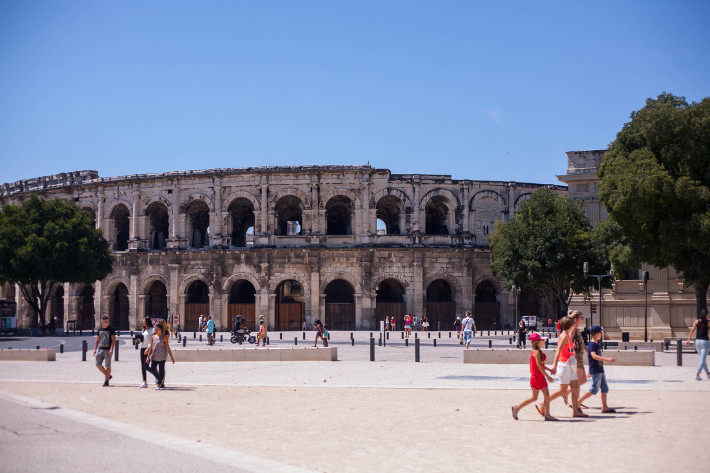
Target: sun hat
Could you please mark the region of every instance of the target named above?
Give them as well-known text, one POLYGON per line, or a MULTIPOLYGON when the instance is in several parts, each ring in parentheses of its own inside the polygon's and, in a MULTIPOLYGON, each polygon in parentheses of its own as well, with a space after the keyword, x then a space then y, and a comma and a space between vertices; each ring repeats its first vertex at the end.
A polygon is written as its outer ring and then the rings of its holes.
POLYGON ((539 333, 535 332, 529 336, 529 340, 532 342, 543 340, 539 333))

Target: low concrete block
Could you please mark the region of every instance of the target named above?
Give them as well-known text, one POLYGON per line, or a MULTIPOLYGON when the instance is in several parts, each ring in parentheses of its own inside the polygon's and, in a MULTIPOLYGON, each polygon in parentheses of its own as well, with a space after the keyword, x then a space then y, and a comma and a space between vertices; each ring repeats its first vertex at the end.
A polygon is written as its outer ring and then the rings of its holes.
POLYGON ((176 362, 243 362, 266 361, 337 361, 337 347, 317 348, 295 348, 241 348, 223 350, 197 349, 172 349, 176 362))
POLYGON ((0 350, 0 361, 56 361, 56 350, 52 349, 42 350, 22 350, 14 349, 16 350, 9 349, 11 350, 0 350))
POLYGON ((618 348, 620 351, 629 350, 634 350, 634 347, 636 347, 640 350, 654 350, 657 352, 664 352, 664 344, 662 341, 646 342, 635 342, 618 342, 618 348))
MULTIPOLYGON (((528 364, 531 350, 523 349, 469 349, 463 351, 463 362, 477 364, 528 364)), ((655 350, 646 349, 648 350, 629 351, 605 350, 603 356, 616 358, 614 365, 621 366, 655 366, 655 350)), ((547 357, 546 363, 549 367, 555 355, 555 350, 542 350, 547 357)), ((585 366, 588 362, 585 358, 585 366)))

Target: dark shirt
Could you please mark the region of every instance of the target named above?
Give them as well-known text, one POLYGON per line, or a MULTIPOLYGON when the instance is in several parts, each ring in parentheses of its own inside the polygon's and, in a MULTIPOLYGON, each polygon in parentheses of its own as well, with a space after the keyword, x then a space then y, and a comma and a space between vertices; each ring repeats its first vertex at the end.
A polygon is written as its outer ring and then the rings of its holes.
POLYGON ((601 349, 598 343, 590 341, 588 348, 589 373, 593 375, 596 374, 604 373, 603 362, 600 360, 596 360, 592 357, 592 353, 595 353, 599 356, 601 356, 601 349))
POLYGON ((110 349, 112 342, 112 337, 115 336, 115 330, 110 326, 103 328, 98 329, 97 336, 99 340, 98 349, 110 349))
POLYGON ((708 340, 708 320, 706 319, 704 320, 699 320, 697 327, 697 331, 696 340, 708 340))

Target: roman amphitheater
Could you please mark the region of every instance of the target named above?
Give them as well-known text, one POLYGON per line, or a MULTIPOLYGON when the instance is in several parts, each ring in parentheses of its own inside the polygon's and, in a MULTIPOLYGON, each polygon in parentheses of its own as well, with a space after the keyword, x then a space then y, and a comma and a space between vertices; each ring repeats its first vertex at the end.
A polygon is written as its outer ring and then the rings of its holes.
MULTIPOLYGON (((243 314, 251 325, 260 313, 274 330, 297 330, 319 318, 333 330, 372 329, 387 316, 395 316, 401 328, 404 313, 427 314, 434 329, 451 329, 455 316, 472 309, 479 329, 499 329, 512 326, 516 315, 537 314, 546 317, 556 310, 550 303, 525 292, 515 295, 504 290, 489 269, 491 253, 486 240, 496 221, 510 219, 522 201, 542 186, 567 195, 566 186, 493 181, 455 180, 448 175, 395 174, 368 166, 306 166, 200 170, 103 178, 95 171, 80 171, 20 181, 0 186, 0 203, 18 203, 34 192, 45 198, 67 198, 91 214, 117 256, 113 274, 92 285, 59 285, 52 296, 49 312, 63 328, 92 329, 100 314, 108 314, 115 328, 136 329, 142 316, 164 317, 178 315, 182 330, 195 330, 199 315, 211 315, 220 329, 231 326, 236 315, 243 314)), ((685 291, 670 269, 653 272, 652 330, 659 336, 687 330, 694 310, 693 291, 685 291)), ((570 195, 583 201, 590 220, 604 218, 596 195, 595 174, 603 152, 569 152, 567 174, 557 178, 570 184, 570 195)), ((611 331, 643 329, 643 298, 639 304, 638 280, 623 281, 605 296, 604 322, 611 331)), ((36 325, 18 289, 6 284, 0 298, 18 302, 18 327, 36 325)), ((573 303, 590 313, 589 303, 577 298, 573 303)))

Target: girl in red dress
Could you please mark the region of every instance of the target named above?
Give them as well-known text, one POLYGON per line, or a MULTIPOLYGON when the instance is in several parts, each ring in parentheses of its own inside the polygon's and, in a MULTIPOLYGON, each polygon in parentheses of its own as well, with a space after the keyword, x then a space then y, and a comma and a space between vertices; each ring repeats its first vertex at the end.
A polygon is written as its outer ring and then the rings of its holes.
POLYGON ((532 347, 529 365, 531 374, 530 383, 532 391, 532 397, 527 399, 519 404, 512 406, 512 415, 515 420, 518 420, 518 411, 522 408, 537 401, 540 392, 543 393, 544 400, 543 409, 538 408, 538 412, 543 415, 545 421, 557 421, 557 419, 551 416, 549 412, 550 406, 550 396, 548 388, 548 381, 552 383, 553 379, 546 373, 550 370, 544 364, 546 357, 541 351, 540 346, 543 341, 539 334, 535 332, 530 335, 529 339, 532 347))

